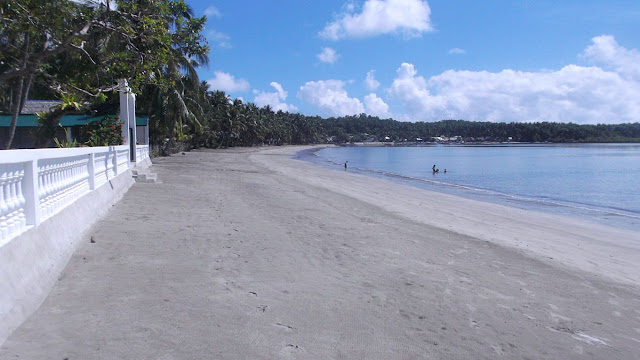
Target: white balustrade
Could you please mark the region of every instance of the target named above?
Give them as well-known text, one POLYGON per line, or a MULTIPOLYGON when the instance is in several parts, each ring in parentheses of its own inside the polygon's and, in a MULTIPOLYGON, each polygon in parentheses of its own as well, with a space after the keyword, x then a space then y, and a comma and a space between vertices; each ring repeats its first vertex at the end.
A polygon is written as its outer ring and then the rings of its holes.
POLYGON ((12 235, 24 227, 26 223, 24 211, 25 198, 22 192, 22 185, 24 177, 24 169, 23 164, 0 164, 0 234, 1 238, 7 237, 12 235))
POLYGON ((44 159, 38 161, 39 183, 43 184, 45 191, 40 193, 39 199, 43 220, 53 215, 66 206, 89 191, 90 190, 89 181, 88 165, 89 155, 80 155, 75 157, 44 159))
MULTIPOLYGON (((123 174, 132 165, 129 160, 129 147, 125 145, 120 146, 80 148, 50 149, 0 150, 0 247, 14 237, 58 212, 92 190, 100 187, 119 174, 123 174)), ((135 149, 140 161, 148 157, 148 144, 135 149)))
POLYGON ((129 168, 129 149, 127 148, 128 149, 124 149, 118 150, 116 152, 116 173, 119 174, 125 171, 129 168))
POLYGON ((94 162, 95 184, 96 189, 107 182, 109 178, 108 167, 109 156, 108 152, 99 152, 94 155, 94 162))
POLYGON ((139 162, 145 160, 149 158, 149 145, 137 145, 136 148, 136 160, 139 162))

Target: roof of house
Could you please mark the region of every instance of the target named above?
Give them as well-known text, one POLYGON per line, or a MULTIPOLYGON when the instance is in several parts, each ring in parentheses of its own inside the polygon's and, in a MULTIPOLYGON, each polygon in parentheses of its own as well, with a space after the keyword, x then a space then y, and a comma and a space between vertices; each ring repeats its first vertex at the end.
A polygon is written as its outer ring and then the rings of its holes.
MULTIPOLYGON (((98 121, 105 117, 107 115, 64 115, 60 121, 60 125, 64 127, 80 126, 85 125, 91 122, 98 121)), ((37 117, 35 114, 18 115, 17 127, 38 127, 37 117)), ((0 127, 9 127, 11 123, 12 115, 0 115, 0 127)), ((140 116, 136 115, 136 126, 146 126, 148 121, 148 116, 140 116)))
POLYGON ((51 108, 64 102, 55 100, 25 100, 25 102, 21 114, 34 114, 49 111, 51 110, 51 108))

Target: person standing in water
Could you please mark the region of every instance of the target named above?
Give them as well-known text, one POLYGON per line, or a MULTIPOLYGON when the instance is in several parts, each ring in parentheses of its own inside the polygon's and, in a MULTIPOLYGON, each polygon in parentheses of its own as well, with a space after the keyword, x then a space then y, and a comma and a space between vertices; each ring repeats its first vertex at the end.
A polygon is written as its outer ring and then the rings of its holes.
POLYGON ((345 161, 344 166, 345 172, 347 169, 347 167, 348 161, 345 161))
POLYGON ((436 171, 436 165, 434 164, 432 168, 433 173, 437 172, 436 171))

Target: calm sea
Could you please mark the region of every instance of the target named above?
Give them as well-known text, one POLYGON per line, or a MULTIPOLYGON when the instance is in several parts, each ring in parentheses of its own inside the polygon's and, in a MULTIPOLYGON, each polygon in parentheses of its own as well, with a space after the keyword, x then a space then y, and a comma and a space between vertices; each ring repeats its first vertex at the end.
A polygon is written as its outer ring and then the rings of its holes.
POLYGON ((451 146, 447 145, 412 147, 337 147, 299 153, 298 158, 325 166, 342 168, 345 161, 349 162, 349 171, 385 178, 422 188, 506 205, 581 218, 587 220, 640 231, 640 144, 587 144, 583 145, 545 145, 451 146), (440 169, 440 173, 432 173, 433 164, 440 169))

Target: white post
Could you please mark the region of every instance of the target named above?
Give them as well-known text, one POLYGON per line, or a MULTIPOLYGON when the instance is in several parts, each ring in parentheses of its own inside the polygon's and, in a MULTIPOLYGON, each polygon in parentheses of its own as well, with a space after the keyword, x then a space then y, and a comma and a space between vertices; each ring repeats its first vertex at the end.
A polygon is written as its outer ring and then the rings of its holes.
POLYGON ((147 116, 146 124, 144 128, 145 132, 145 145, 150 145, 149 130, 149 119, 147 116))
POLYGON ((113 147, 109 147, 109 153, 113 152, 113 157, 112 161, 114 174, 114 177, 118 175, 118 167, 117 150, 116 148, 112 146, 113 147))
POLYGON ((89 155, 87 171, 88 171, 88 179, 90 191, 95 189, 95 153, 93 152, 89 154, 89 155))
POLYGON ((69 127, 64 128, 66 129, 65 133, 66 135, 66 139, 68 144, 71 144, 73 139, 72 138, 72 129, 73 128, 69 127))
POLYGON ((122 128, 121 128, 124 144, 129 144, 129 122, 130 118, 128 112, 129 114, 129 107, 128 103, 130 90, 126 79, 121 79, 119 80, 119 84, 120 112, 120 120, 122 123, 122 128))
MULTIPOLYGON (((137 152, 136 148, 137 144, 135 109, 135 94, 130 92, 126 95, 128 95, 128 111, 129 121, 130 147, 129 145, 130 151, 129 162, 137 162, 136 156, 137 152)), ((131 167, 131 164, 128 165, 131 167)))
POLYGON ((38 175, 37 160, 32 160, 26 163, 25 162, 24 182, 23 195, 25 199, 25 209, 24 209, 26 224, 37 226, 40 224, 41 213, 39 203, 38 175))

